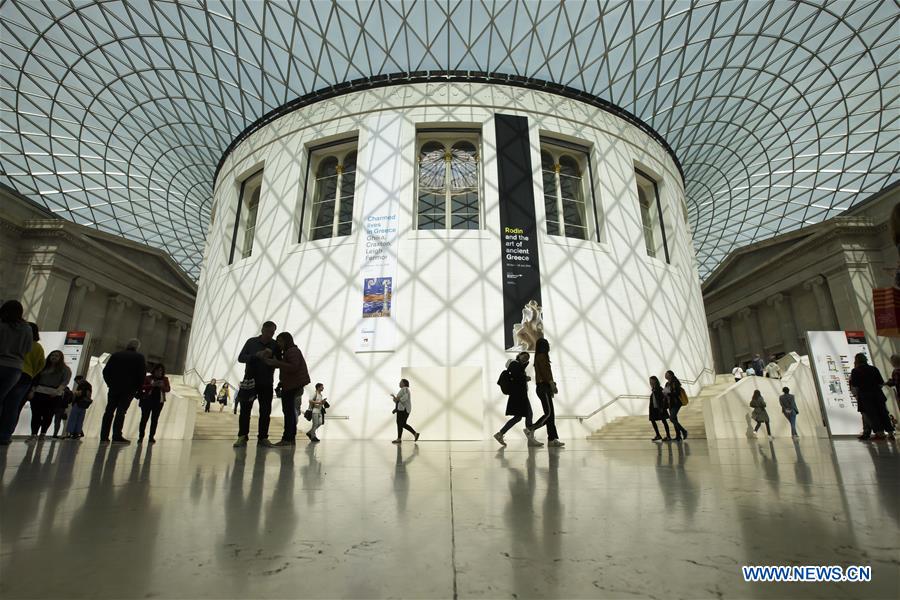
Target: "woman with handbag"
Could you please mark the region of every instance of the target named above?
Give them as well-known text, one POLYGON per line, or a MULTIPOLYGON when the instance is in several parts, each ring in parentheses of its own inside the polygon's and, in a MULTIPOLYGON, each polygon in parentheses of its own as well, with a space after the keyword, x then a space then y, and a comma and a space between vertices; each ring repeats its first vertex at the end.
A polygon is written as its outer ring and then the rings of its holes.
POLYGON ((676 433, 675 441, 680 441, 688 438, 688 432, 680 423, 677 416, 682 406, 682 396, 683 390, 680 382, 671 369, 665 372, 665 378, 667 382, 664 389, 664 394, 667 400, 668 412, 676 433))
POLYGON ((751 418, 757 423, 753 431, 754 437, 762 425, 765 424, 766 429, 769 439, 773 439, 771 432, 769 416, 766 409, 766 404, 759 390, 755 390, 750 403, 750 407, 753 408, 751 418))
POLYGON ((149 418, 150 422, 149 443, 154 444, 159 417, 166 399, 166 395, 170 390, 170 385, 165 373, 164 366, 160 363, 152 368, 150 375, 146 376, 141 392, 141 398, 139 404, 141 411, 141 417, 139 427, 139 436, 138 443, 142 443, 145 435, 145 428, 149 418))
POLYGON ((66 387, 71 377, 71 371, 65 363, 64 357, 61 351, 53 350, 46 358, 46 362, 44 367, 33 380, 34 388, 31 403, 32 410, 31 435, 25 442, 32 442, 40 437, 44 437, 53 419, 54 411, 63 400, 66 387))
POLYGON ((311 422, 311 429, 305 434, 311 442, 318 442, 320 441, 316 434, 317 429, 323 425, 325 410, 329 405, 324 395, 324 385, 321 383, 316 383, 314 393, 308 404, 309 408, 304 413, 304 417, 311 422))

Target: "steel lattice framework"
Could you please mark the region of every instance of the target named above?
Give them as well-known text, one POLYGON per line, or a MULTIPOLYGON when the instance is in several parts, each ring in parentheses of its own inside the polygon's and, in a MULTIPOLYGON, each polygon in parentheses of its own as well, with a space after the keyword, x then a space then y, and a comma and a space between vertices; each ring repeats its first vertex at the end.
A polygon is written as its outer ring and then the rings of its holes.
POLYGON ((260 117, 304 94, 360 78, 399 72, 465 70, 533 77, 588 92, 636 115, 667 139, 682 163, 700 275, 704 278, 733 248, 831 217, 898 178, 898 99, 900 63, 897 4, 892 0, 801 2, 724 1, 550 2, 440 0, 276 2, 241 0, 225 2, 4 0, 0 5, 2 67, 2 181, 66 218, 165 249, 194 277, 198 276, 210 210, 211 186, 217 163, 233 139, 260 117))

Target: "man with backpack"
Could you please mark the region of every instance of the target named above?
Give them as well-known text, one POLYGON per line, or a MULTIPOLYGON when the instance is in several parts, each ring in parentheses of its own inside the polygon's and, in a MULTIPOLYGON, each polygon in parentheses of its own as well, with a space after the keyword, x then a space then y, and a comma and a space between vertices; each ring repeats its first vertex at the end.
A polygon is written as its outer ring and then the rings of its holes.
MULTIPOLYGON (((503 435, 524 417, 526 429, 530 430, 533 424, 533 414, 527 391, 527 383, 531 379, 524 373, 530 359, 529 353, 523 351, 517 355, 516 359, 509 362, 506 369, 501 373, 498 383, 502 392, 508 396, 508 400, 505 414, 511 417, 503 427, 492 437, 503 446, 507 446, 503 435)), ((528 446, 541 447, 543 443, 535 440, 533 436, 528 436, 528 446)))

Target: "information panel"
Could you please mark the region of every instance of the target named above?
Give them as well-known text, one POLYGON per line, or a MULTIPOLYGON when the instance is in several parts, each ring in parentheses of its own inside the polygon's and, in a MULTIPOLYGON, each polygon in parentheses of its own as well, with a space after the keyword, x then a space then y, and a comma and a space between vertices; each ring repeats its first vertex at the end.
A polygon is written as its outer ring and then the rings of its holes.
POLYGON ((502 287, 504 302, 504 341, 506 350, 534 350, 534 342, 539 333, 542 303, 532 169, 529 138, 528 121, 525 117, 495 114, 500 224, 502 260, 502 287))
POLYGON ((396 280, 398 233, 398 199, 393 191, 399 188, 398 179, 402 169, 402 154, 396 150, 401 147, 402 119, 391 115, 377 115, 370 120, 368 130, 379 133, 372 136, 368 144, 369 151, 362 169, 369 174, 368 181, 384 182, 384 185, 367 185, 362 197, 363 206, 362 211, 363 238, 359 253, 361 305, 356 352, 394 351, 396 332, 395 316, 392 306, 396 280))
POLYGON ((808 346, 829 433, 833 436, 842 435, 858 435, 862 428, 861 417, 857 410, 857 400, 850 391, 849 380, 856 353, 865 353, 871 364, 871 357, 863 332, 851 331, 808 331, 807 336, 808 346))

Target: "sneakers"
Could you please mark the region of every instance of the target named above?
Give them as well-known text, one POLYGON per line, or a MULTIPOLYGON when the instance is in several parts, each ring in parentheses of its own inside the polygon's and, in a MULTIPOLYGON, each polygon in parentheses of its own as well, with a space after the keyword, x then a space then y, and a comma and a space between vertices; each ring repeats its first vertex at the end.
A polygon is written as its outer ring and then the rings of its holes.
POLYGON ((291 448, 295 446, 295 441, 291 440, 284 440, 284 439, 274 444, 274 447, 283 448, 287 447, 291 447, 291 448))
POLYGON ((127 439, 123 437, 117 437, 112 439, 112 443, 117 444, 121 444, 126 445, 132 443, 127 439))
POLYGON ((551 447, 561 447, 565 446, 565 443, 557 439, 556 439, 548 441, 548 446, 551 447))
POLYGON ((416 442, 419 440, 420 434, 421 433, 417 432, 414 435, 414 442, 416 442))
POLYGON ((505 446, 507 445, 505 441, 504 440, 504 435, 499 432, 498 432, 493 435, 493 437, 501 446, 505 446))
POLYGON ((682 436, 685 441, 688 438, 688 434, 687 430, 685 430, 682 432, 682 436))
POLYGON ((399 444, 401 443, 401 439, 396 439, 391 441, 392 444, 399 444))
POLYGON ((233 443, 233 447, 237 448, 242 447, 246 447, 248 442, 248 436, 245 436, 241 435, 243 436, 238 436, 237 440, 233 443))
POLYGON ((155 444, 156 442, 157 441, 153 438, 150 438, 149 440, 149 444, 155 444))
POLYGON ((660 442, 662 441, 662 437, 658 435, 651 439, 651 442, 660 442))
POLYGON ((305 434, 307 438, 311 441, 314 439, 311 433, 312 432, 308 432, 305 434))
POLYGON ((674 440, 670 437, 672 436, 667 435, 663 440, 665 442, 671 442, 674 440))
POLYGON ((317 437, 315 436, 311 438, 311 442, 316 443, 320 442, 320 439, 317 437))
POLYGON ((272 442, 267 438, 262 438, 264 439, 259 439, 257 444, 259 447, 263 447, 268 448, 275 447, 275 444, 272 442))
POLYGON ((25 439, 25 443, 28 444, 34 443, 37 441, 37 437, 34 435, 30 435, 25 439))
POLYGON ((532 435, 528 437, 527 446, 530 447, 543 447, 544 445, 545 444, 535 439, 532 433, 532 435))
POLYGON ((107 438, 101 438, 99 441, 100 444, 106 444, 110 443, 110 440, 107 438))

